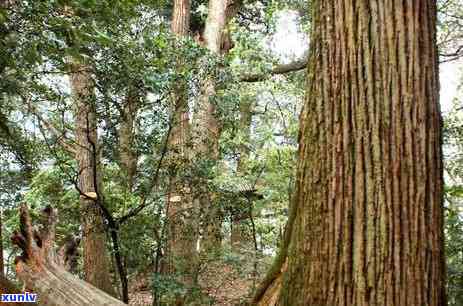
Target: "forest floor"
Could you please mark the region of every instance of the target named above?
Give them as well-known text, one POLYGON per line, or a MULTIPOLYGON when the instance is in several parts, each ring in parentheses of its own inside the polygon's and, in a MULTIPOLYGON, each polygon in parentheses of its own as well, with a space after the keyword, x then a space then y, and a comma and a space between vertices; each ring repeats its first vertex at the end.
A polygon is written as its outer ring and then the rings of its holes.
MULTIPOLYGON (((255 288, 259 283, 271 261, 271 257, 258 256, 254 256, 254 254, 240 255, 233 253, 228 253, 215 258, 211 258, 203 260, 198 277, 199 285, 201 292, 212 300, 203 306, 230 306, 239 305, 248 300, 255 288)), ((152 305, 152 293, 150 290, 150 278, 148 273, 132 281, 130 288, 130 305, 135 306, 145 306, 152 305)))

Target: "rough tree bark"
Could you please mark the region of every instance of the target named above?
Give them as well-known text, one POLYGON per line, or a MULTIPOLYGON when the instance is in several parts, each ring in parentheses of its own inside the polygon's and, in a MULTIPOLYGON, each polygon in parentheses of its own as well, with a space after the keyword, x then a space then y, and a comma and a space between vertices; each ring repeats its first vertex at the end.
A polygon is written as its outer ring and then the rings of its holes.
MULTIPOLYGON (((220 125, 217 118, 215 101, 212 101, 216 93, 216 84, 215 77, 212 75, 202 81, 201 94, 195 114, 195 124, 196 150, 197 158, 207 161, 217 162, 219 158, 219 149, 220 125)), ((221 211, 217 204, 213 193, 208 190, 207 183, 203 182, 199 188, 201 193, 199 200, 200 205, 204 211, 203 222, 203 232, 204 238, 202 243, 202 247, 206 252, 216 250, 221 247, 222 237, 221 233, 222 217, 221 211)), ((222 50, 224 33, 228 19, 227 12, 228 0, 209 0, 208 14, 202 38, 202 42, 207 49, 212 53, 220 56, 222 50)))
POLYGON ((97 197, 102 196, 99 171, 98 158, 98 144, 94 89, 94 83, 91 74, 90 68, 86 65, 75 61, 72 65, 72 69, 70 74, 71 86, 74 102, 76 157, 78 163, 79 179, 78 185, 80 194, 80 200, 81 216, 83 231, 83 257, 85 277, 86 281, 112 295, 115 295, 115 291, 112 285, 110 273, 110 263, 106 246, 106 236, 103 218, 101 210, 97 202, 97 197))
POLYGON ((443 229, 441 139, 441 120, 438 102, 438 72, 436 42, 436 0, 391 1, 361 0, 336 1, 318 0, 313 2, 312 30, 306 101, 301 115, 300 144, 295 200, 295 220, 289 239, 288 257, 279 264, 280 277, 274 272, 273 279, 254 304, 267 305, 346 305, 367 306, 384 305, 437 306, 446 305, 444 282, 443 229))
POLYGON ((129 89, 122 108, 122 119, 120 127, 118 131, 119 141, 119 151, 121 167, 126 183, 125 188, 127 192, 132 192, 135 177, 137 170, 138 155, 134 148, 135 120, 139 107, 139 95, 137 91, 129 89))
MULTIPOLYGON (((176 275, 178 281, 189 290, 195 286, 198 265, 196 245, 198 237, 197 218, 197 208, 193 202, 190 183, 184 175, 185 169, 191 168, 190 159, 190 129, 188 99, 188 83, 180 77, 171 94, 171 128, 168 143, 167 165, 170 173, 167 200, 167 215, 168 219, 167 236, 167 247, 163 270, 167 274, 176 275)), ((191 8, 190 0, 175 0, 171 27, 172 31, 179 39, 183 39, 189 35, 191 8)), ((180 72, 184 64, 182 58, 178 58, 176 70, 180 72)), ((184 303, 185 296, 177 296, 176 306, 184 303)))
POLYGON ((16 258, 16 272, 18 276, 25 284, 27 288, 33 289, 34 293, 38 294, 38 300, 40 305, 54 306, 60 306, 64 305, 73 306, 88 306, 105 305, 109 306, 126 305, 103 291, 78 278, 66 270, 63 265, 63 258, 56 255, 54 248, 56 213, 51 207, 47 207, 43 213, 42 228, 40 232, 33 228, 27 207, 24 203, 20 209, 20 231, 13 234, 12 240, 15 245, 21 248, 23 252, 22 256, 16 258))

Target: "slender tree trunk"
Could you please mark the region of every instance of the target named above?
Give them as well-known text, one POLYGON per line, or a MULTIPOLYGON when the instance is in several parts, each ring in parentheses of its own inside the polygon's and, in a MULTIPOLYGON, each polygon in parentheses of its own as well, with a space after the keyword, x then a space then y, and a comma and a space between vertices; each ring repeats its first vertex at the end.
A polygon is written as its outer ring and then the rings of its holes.
MULTIPOLYGON (((132 195, 137 172, 138 154, 134 143, 135 137, 135 127, 137 114, 140 106, 141 91, 129 86, 121 111, 121 121, 118 133, 119 164, 122 174, 122 180, 121 185, 123 189, 124 198, 129 199, 132 195)), ((121 296, 124 301, 128 301, 128 290, 127 267, 126 263, 128 254, 122 251, 127 248, 121 247, 122 254, 118 259, 116 254, 111 258, 111 264, 118 267, 121 284, 122 293, 121 296)), ((119 235, 114 232, 111 232, 113 245, 114 247, 114 239, 119 239, 119 235)), ((124 244, 121 240, 120 245, 124 244)), ((109 229, 113 231, 117 229, 109 229)), ((112 278, 117 279, 117 277, 112 278)))
POLYGON ((139 94, 129 89, 122 110, 122 121, 119 130, 119 152, 122 171, 124 172, 124 177, 126 181, 126 192, 130 193, 132 191, 137 168, 138 157, 134 146, 135 120, 139 106, 139 94))
MULTIPOLYGON (((248 201, 246 201, 245 205, 241 205, 233 211, 237 212, 232 217, 231 245, 234 251, 239 252, 244 248, 249 247, 252 243, 252 238, 250 226, 248 225, 249 213, 248 201)), ((249 157, 250 150, 249 143, 251 133, 252 113, 252 101, 245 98, 241 103, 240 108, 240 115, 239 130, 243 135, 243 140, 244 144, 239 148, 239 157, 237 165, 237 174, 240 176, 246 176, 246 163, 249 157)))
POLYGON ((98 150, 97 127, 94 90, 94 85, 90 69, 87 65, 77 63, 73 63, 70 79, 71 79, 71 88, 74 99, 75 117, 76 158, 78 163, 79 179, 78 185, 80 193, 80 203, 83 233, 83 259, 85 276, 85 280, 95 286, 112 295, 116 294, 111 282, 110 272, 110 263, 106 246, 106 237, 102 213, 97 201, 97 196, 102 196, 100 180, 100 175, 98 172, 98 150))
MULTIPOLYGON (((200 98, 195 116, 195 132, 197 139, 197 148, 196 153, 199 159, 209 162, 217 163, 219 156, 219 147, 220 125, 217 119, 216 109, 216 105, 213 99, 216 94, 216 84, 215 77, 211 75, 203 81, 200 98)), ((200 187, 201 196, 199 198, 200 205, 205 211, 203 218, 203 233, 204 237, 203 242, 203 248, 206 252, 211 250, 215 250, 221 248, 222 236, 221 232, 222 218, 221 209, 216 202, 214 194, 208 190, 207 183, 203 181, 200 187)), ((206 48, 213 53, 219 56, 222 50, 222 44, 225 28, 227 21, 227 10, 228 0, 209 0, 208 14, 202 39, 206 48)))
POLYGON ((371 306, 380 305, 437 306, 446 305, 444 281, 445 277, 442 192, 441 120, 438 102, 438 71, 436 41, 436 0, 395 1, 360 0, 336 1, 318 0, 313 2, 312 34, 308 78, 307 96, 301 118, 299 158, 294 208, 296 217, 290 237, 286 268, 281 264, 282 278, 277 277, 260 300, 270 300, 266 305, 316 305, 331 306, 342 305, 371 306), (276 284, 281 280, 280 290, 272 294, 271 290, 276 284))
MULTIPOLYGON (((119 163, 122 174, 122 180, 121 185, 123 189, 124 199, 130 199, 133 191, 137 171, 138 155, 134 144, 135 136, 135 121, 139 107, 140 97, 139 91, 134 90, 129 87, 122 108, 121 116, 122 121, 118 130, 118 135, 119 163)), ((122 294, 121 295, 124 301, 128 301, 128 290, 127 267, 126 263, 128 255, 124 247, 120 247, 122 252, 121 256, 118 260, 115 256, 110 258, 112 267, 117 265, 121 283, 122 294)), ((114 235, 113 231, 113 247, 114 245, 114 239, 118 239, 119 235, 114 235)), ((113 279, 117 279, 117 275, 113 275, 113 279)), ((124 244, 121 240, 120 245, 124 244)))

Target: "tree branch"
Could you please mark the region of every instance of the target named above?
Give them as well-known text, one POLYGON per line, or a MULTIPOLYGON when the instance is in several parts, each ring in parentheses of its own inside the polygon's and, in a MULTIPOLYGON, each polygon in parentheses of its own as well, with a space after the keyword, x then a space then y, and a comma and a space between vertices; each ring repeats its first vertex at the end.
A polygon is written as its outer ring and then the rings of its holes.
POLYGON ((59 131, 55 126, 44 118, 43 117, 38 109, 33 105, 29 99, 22 97, 26 103, 30 112, 39 120, 40 125, 43 125, 49 132, 55 136, 59 145, 66 151, 75 157, 77 150, 76 145, 66 136, 64 132, 59 131))
MULTIPOLYGON (((169 125, 166 138, 160 158, 157 165, 153 179, 151 185, 148 189, 148 194, 157 186, 161 168, 166 154, 168 149, 168 144, 172 129, 172 124, 170 121, 169 125)), ((148 195, 144 195, 139 205, 131 210, 125 215, 121 217, 117 220, 118 224, 121 224, 125 222, 129 219, 141 212, 145 207, 149 205, 148 199, 148 195)))
POLYGON ((268 79, 273 75, 286 74, 292 72, 303 70, 307 67, 309 53, 306 51, 303 56, 292 61, 288 63, 275 65, 270 71, 261 73, 243 73, 239 75, 239 80, 242 82, 257 82, 264 81, 268 79))
POLYGON ((453 61, 458 59, 463 56, 463 45, 461 45, 457 47, 456 50, 451 53, 440 53, 439 56, 443 58, 445 58, 439 61, 439 63, 443 63, 453 61))

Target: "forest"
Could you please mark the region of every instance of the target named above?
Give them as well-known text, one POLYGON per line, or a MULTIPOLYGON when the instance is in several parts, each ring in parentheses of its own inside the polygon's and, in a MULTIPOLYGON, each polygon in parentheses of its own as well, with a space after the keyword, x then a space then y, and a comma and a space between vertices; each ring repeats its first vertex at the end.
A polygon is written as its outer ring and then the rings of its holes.
POLYGON ((0 305, 102 306, 106 305, 203 306, 463 306, 463 0, 23 0, 0 0, 0 305))

